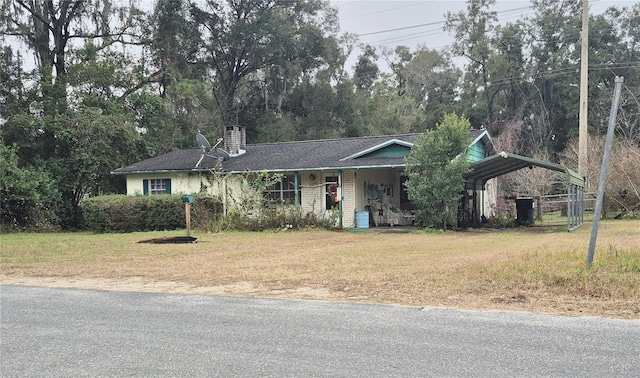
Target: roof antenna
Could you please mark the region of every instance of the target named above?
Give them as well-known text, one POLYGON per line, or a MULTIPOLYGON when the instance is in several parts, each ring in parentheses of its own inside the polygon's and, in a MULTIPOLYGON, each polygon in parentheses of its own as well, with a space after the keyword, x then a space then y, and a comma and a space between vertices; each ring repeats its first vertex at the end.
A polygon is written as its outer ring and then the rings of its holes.
POLYGON ((220 170, 222 167, 222 162, 230 159, 229 154, 223 149, 216 147, 221 143, 224 138, 219 138, 214 146, 212 147, 206 138, 202 134, 198 132, 195 136, 197 144, 200 148, 202 153, 200 158, 196 164, 194 168, 198 168, 205 156, 213 157, 218 159, 215 168, 220 170), (210 153, 213 152, 213 154, 210 153))

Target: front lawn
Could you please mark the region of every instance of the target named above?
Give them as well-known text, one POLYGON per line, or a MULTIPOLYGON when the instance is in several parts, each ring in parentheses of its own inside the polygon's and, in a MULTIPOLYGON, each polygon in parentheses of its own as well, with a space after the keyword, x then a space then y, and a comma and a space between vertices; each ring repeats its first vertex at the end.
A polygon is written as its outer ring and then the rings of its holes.
POLYGON ((591 224, 586 224, 570 234, 564 228, 529 227, 507 230, 481 230, 461 232, 420 232, 408 233, 338 232, 318 230, 249 233, 234 232, 214 234, 192 234, 199 239, 196 244, 141 244, 137 241, 167 236, 179 236, 181 232, 165 232, 118 234, 65 233, 43 234, 1 234, 0 283, 116 290, 168 291, 190 293, 263 296, 310 299, 387 303, 422 306, 442 306, 475 309, 500 309, 534 311, 570 315, 596 315, 623 318, 640 318, 640 221, 602 221, 600 227, 594 264, 591 270, 585 269, 591 224))

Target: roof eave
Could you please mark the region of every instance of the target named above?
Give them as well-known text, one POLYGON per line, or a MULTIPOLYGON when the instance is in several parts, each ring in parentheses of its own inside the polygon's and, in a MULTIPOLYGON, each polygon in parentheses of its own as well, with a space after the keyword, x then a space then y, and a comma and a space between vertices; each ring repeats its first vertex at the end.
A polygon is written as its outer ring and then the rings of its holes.
POLYGON ((295 168, 285 168, 262 170, 254 170, 232 171, 222 171, 218 173, 229 174, 254 173, 267 171, 268 172, 278 173, 291 172, 306 172, 329 171, 342 171, 355 170, 378 169, 388 169, 403 168, 407 165, 403 163, 396 164, 372 165, 346 166, 331 166, 317 167, 295 168))
POLYGON ((153 174, 176 173, 198 173, 215 171, 212 169, 196 169, 188 170, 176 169, 174 170, 155 170, 151 171, 149 170, 127 171, 111 171, 110 174, 113 175, 132 175, 153 174))

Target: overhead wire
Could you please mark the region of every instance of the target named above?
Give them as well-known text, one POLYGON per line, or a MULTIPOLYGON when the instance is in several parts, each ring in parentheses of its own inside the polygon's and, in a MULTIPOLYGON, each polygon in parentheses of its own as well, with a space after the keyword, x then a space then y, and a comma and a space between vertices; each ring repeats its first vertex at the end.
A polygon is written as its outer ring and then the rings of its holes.
MULTIPOLYGON (((369 45, 376 47, 386 45, 392 42, 399 42, 441 34, 447 32, 439 28, 432 29, 386 38, 370 42, 369 45)), ((388 33, 419 28, 427 26, 444 25, 447 21, 437 21, 433 22, 383 30, 359 34, 355 34, 358 36, 368 36, 388 33)), ((501 16, 510 16, 505 19, 510 19, 516 17, 522 17, 523 13, 521 11, 534 9, 533 7, 527 6, 500 11, 495 13, 501 16)), ((590 65, 588 70, 597 70, 613 68, 615 69, 630 68, 634 68, 638 66, 635 62, 630 62, 627 66, 625 62, 613 67, 610 64, 590 65)), ((534 41, 541 42, 568 42, 574 41, 579 37, 580 31, 576 34, 563 35, 559 40, 551 37, 546 39, 540 38, 534 39, 534 41)), ((607 28, 605 29, 592 29, 591 33, 615 30, 615 28, 607 28)), ((568 68, 566 72, 557 71, 552 75, 560 75, 565 74, 573 70, 568 68)), ((550 76, 553 74, 547 73, 542 73, 540 77, 550 76)), ((409 6, 399 7, 384 10, 386 11, 391 10, 408 7, 409 6)), ((383 13, 384 11, 380 11, 372 13, 383 13)), ((516 81, 522 79, 514 78, 516 81)), ((504 17, 499 20, 504 21, 504 17)), ((443 47, 449 46, 445 44, 443 47)))
MULTIPOLYGON (((615 65, 611 64, 607 64, 589 65, 589 71, 596 71, 617 69, 640 68, 640 62, 625 62, 623 63, 619 63, 615 65)), ((539 74, 536 78, 551 78, 573 73, 579 74, 579 69, 574 67, 567 67, 569 68, 556 69, 539 74)), ((524 82, 529 82, 531 78, 526 78, 515 76, 510 76, 489 82, 489 86, 503 85, 524 82)))
MULTIPOLYGON (((371 46, 376 47, 385 46, 394 42, 396 43, 413 40, 424 37, 428 37, 448 33, 441 27, 439 27, 412 33, 399 35, 365 43, 371 46)), ((382 30, 368 33, 356 34, 358 37, 390 33, 405 30, 413 29, 428 26, 444 25, 447 21, 436 21, 436 22, 414 25, 398 28, 382 30)), ((522 10, 529 10, 533 7, 520 7, 497 12, 498 15, 509 16, 505 18, 501 17, 500 20, 510 19, 515 17, 519 17, 523 15, 522 10)), ((448 46, 448 45, 437 46, 434 49, 442 48, 448 46)))
MULTIPOLYGON (((384 13, 395 10, 407 8, 434 2, 433 0, 431 1, 426 1, 418 2, 407 5, 391 8, 386 9, 374 12, 367 13, 347 18, 344 20, 349 20, 376 14, 384 13)), ((366 1, 361 1, 359 2, 363 3, 366 1)))
MULTIPOLYGON (((364 33, 354 34, 359 37, 380 34, 411 29, 429 26, 439 25, 443 25, 448 21, 444 20, 442 21, 437 21, 426 23, 396 28, 376 31, 364 33)), ((523 10, 530 10, 534 8, 530 6, 526 6, 528 7, 523 7, 510 9, 496 12, 497 15, 506 14, 517 12, 523 10)))
MULTIPOLYGON (((437 32, 435 28, 430 30, 407 34, 371 42, 367 44, 374 46, 379 46, 391 42, 398 42, 415 39, 422 35, 427 36, 435 35, 441 33, 447 33, 443 30, 437 32)), ((443 25, 447 22, 443 20, 433 22, 376 31, 364 33, 354 34, 359 37, 395 32, 428 26, 443 25)), ((499 21, 504 21, 504 20, 522 16, 523 15, 522 10, 534 10, 533 6, 526 6, 499 11, 495 12, 497 16, 511 16, 509 17, 500 17, 499 21)), ((405 7, 397 7, 361 15, 359 17, 371 14, 383 13, 392 10, 404 8, 409 6, 404 6, 405 7)), ((561 40, 564 41, 570 40, 578 36, 566 36, 561 40)), ((410 6, 421 5, 430 2, 420 2, 422 3, 412 4, 410 6)), ((605 31, 609 29, 596 30, 595 31, 605 31)), ((543 39, 538 39, 538 41, 546 41, 543 39)), ((562 14, 558 14, 559 18, 562 14)))

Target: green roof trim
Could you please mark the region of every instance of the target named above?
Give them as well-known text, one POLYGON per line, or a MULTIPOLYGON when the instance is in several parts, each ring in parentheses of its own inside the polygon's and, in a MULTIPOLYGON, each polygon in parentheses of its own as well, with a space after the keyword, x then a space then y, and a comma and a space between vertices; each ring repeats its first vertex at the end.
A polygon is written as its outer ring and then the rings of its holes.
POLYGON ((356 153, 339 160, 342 161, 365 157, 369 158, 392 157, 401 157, 408 156, 413 145, 413 143, 400 140, 394 138, 378 145, 356 153))

